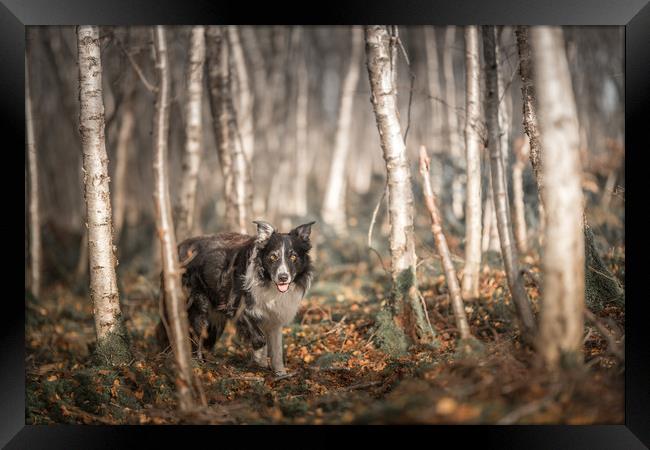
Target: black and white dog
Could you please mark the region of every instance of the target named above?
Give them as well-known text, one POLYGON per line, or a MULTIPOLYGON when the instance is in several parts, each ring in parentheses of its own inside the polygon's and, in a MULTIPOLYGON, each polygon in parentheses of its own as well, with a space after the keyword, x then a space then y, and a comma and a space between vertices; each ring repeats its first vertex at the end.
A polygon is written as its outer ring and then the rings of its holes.
MULTIPOLYGON (((270 223, 255 220, 258 235, 252 236, 236 233, 226 233, 190 238, 178 244, 179 260, 185 261, 182 282, 188 298, 188 315, 193 346, 201 359, 203 349, 211 349, 222 334, 227 320, 234 320, 238 335, 253 344, 253 362, 262 367, 270 367, 266 356, 270 357, 270 366, 276 376, 286 375, 283 357, 282 328, 293 320, 301 300, 310 287, 313 271, 309 255, 311 226, 316 222, 301 225, 287 233, 278 233, 270 223)), ((161 345, 165 346, 168 341, 165 328, 160 322, 157 332, 161 345)))

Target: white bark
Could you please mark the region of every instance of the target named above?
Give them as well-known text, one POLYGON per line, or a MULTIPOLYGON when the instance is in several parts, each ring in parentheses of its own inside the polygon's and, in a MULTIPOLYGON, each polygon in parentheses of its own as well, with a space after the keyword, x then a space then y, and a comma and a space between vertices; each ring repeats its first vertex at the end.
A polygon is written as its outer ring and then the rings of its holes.
POLYGON ((527 229, 525 217, 524 188, 523 190, 523 172, 526 165, 529 153, 529 144, 527 138, 521 137, 515 141, 514 145, 515 161, 512 167, 513 193, 514 224, 515 228, 515 235, 517 247, 520 253, 527 253, 528 249, 527 240, 527 229))
POLYGON ((504 167, 500 149, 498 111, 498 69, 496 51, 496 31, 494 26, 484 26, 482 31, 486 69, 486 111, 488 131, 488 142, 490 157, 490 169, 492 184, 494 204, 497 218, 497 225, 503 261, 513 302, 517 310, 522 327, 522 333, 526 339, 531 339, 535 332, 535 321, 519 268, 510 219, 504 167))
POLYGON ((205 30, 203 26, 193 26, 191 33, 191 39, 189 51, 189 58, 186 73, 187 83, 187 99, 185 107, 185 147, 183 155, 181 183, 176 204, 176 234, 179 241, 189 237, 193 233, 196 204, 196 193, 199 170, 201 159, 203 130, 202 117, 203 77, 205 57, 205 30))
POLYGON ((113 198, 114 216, 114 238, 115 242, 119 242, 124 222, 126 202, 125 203, 126 181, 126 171, 128 164, 129 157, 128 148, 133 134, 135 122, 135 116, 131 101, 127 99, 127 104, 123 106, 123 112, 120 125, 116 147, 115 189, 113 198))
MULTIPOLYGON (((427 75, 427 81, 429 93, 433 121, 432 126, 434 145, 442 141, 443 121, 449 112, 442 108, 440 102, 444 95, 443 94, 440 81, 440 73, 438 59, 438 51, 436 41, 436 33, 433 26, 424 26, 427 75)), ((438 144, 434 149, 434 153, 437 147, 439 152, 441 146, 438 144)), ((434 186, 434 193, 437 193, 434 186)))
POLYGON ((480 151, 483 145, 479 132, 481 118, 480 113, 480 78, 478 31, 477 26, 466 26, 465 31, 466 63, 466 113, 465 136, 467 186, 466 201, 466 227, 465 260, 464 272, 462 284, 462 294, 464 299, 479 298, 479 275, 481 259, 481 164, 480 151))
POLYGON ((29 253, 30 257, 29 276, 29 287, 33 295, 37 298, 40 296, 41 284, 41 257, 42 251, 40 223, 39 194, 38 167, 32 107, 30 86, 31 82, 30 44, 28 35, 26 45, 25 68, 25 100, 26 122, 26 137, 28 164, 29 180, 29 228, 30 244, 29 253))
POLYGON ((243 49, 240 38, 240 27, 236 26, 228 26, 228 37, 238 85, 237 120, 243 148, 247 161, 252 161, 254 150, 253 107, 253 98, 249 81, 249 76, 243 49))
POLYGON ((99 39, 99 29, 95 26, 79 26, 77 30, 78 40, 80 120, 79 128, 83 151, 83 165, 88 235, 88 254, 90 270, 90 294, 94 307, 94 314, 97 337, 97 352, 111 363, 127 363, 130 356, 126 341, 126 335, 121 314, 115 269, 116 261, 112 239, 112 217, 108 170, 108 159, 106 151, 103 95, 102 86, 102 69, 99 39))
POLYGON ((583 331, 584 287, 584 239, 582 228, 583 197, 581 187, 581 168, 579 152, 579 137, 576 107, 561 29, 557 27, 533 27, 530 32, 533 50, 541 142, 543 146, 542 161, 544 184, 543 198, 546 211, 546 232, 542 263, 544 285, 540 316, 539 350, 547 365, 556 368, 563 363, 579 362, 583 331))
POLYGON ((305 57, 304 48, 300 53, 297 65, 297 85, 296 118, 295 156, 298 167, 295 174, 294 193, 294 214, 301 217, 306 215, 308 211, 308 200, 307 196, 308 184, 308 178, 310 170, 310 161, 308 149, 308 110, 309 88, 309 75, 305 57))
POLYGON ((388 196, 388 209, 390 220, 390 244, 392 277, 400 296, 396 300, 401 303, 397 308, 404 329, 415 342, 429 342, 433 337, 433 331, 426 318, 426 311, 418 299, 415 274, 416 258, 414 243, 413 212, 413 198, 410 170, 398 115, 396 76, 395 64, 396 60, 396 47, 385 26, 367 26, 365 30, 367 61, 371 90, 371 97, 387 172, 388 196))
POLYGON ((321 214, 324 222, 332 227, 334 231, 340 234, 344 232, 346 228, 345 200, 346 194, 346 163, 350 145, 352 121, 352 113, 355 89, 358 83, 360 68, 360 56, 362 49, 363 29, 355 26, 352 30, 349 65, 342 87, 334 149, 332 155, 330 170, 321 214))
POLYGON ((174 233, 169 186, 167 158, 168 152, 170 93, 170 79, 165 30, 164 26, 155 26, 154 31, 154 42, 156 57, 156 69, 158 76, 158 84, 153 131, 154 208, 156 213, 157 231, 160 240, 161 256, 163 268, 163 285, 161 289, 166 309, 166 321, 169 327, 167 331, 174 355, 177 368, 176 384, 179 400, 179 406, 182 411, 187 411, 196 407, 192 392, 193 378, 191 366, 191 352, 186 304, 182 293, 176 241, 174 233))
POLYGON ((447 103, 447 123, 450 154, 454 160, 462 160, 462 152, 459 127, 456 94, 455 80, 453 66, 453 50, 454 52, 456 26, 447 26, 445 33, 445 49, 443 53, 443 70, 445 81, 445 99, 447 103))

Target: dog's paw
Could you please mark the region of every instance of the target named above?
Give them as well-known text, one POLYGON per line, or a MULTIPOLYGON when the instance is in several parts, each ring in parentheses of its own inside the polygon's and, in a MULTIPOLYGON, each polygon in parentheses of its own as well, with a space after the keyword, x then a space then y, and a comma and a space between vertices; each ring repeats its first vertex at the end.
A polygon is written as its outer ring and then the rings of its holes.
POLYGON ((296 375, 296 373, 294 372, 288 372, 284 369, 280 371, 273 371, 274 373, 274 381, 276 381, 292 377, 296 375))
POLYGON ((269 363, 267 357, 262 360, 257 359, 252 357, 251 361, 251 365, 256 368, 265 368, 263 369, 269 368, 269 363))

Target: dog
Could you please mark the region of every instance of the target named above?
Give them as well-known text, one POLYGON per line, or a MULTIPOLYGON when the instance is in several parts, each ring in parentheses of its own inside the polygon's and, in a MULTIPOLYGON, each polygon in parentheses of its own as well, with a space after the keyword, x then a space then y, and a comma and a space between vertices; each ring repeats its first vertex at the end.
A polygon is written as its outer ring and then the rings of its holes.
MULTIPOLYGON (((312 282, 313 268, 309 253, 311 247, 310 238, 312 222, 301 225, 286 233, 279 233, 270 223, 263 221, 254 221, 257 227, 257 235, 253 236, 230 232, 190 238, 178 244, 179 259, 184 269, 182 284, 188 299, 188 315, 192 346, 202 360, 202 349, 210 350, 223 333, 227 320, 233 320, 239 337, 253 346, 252 363, 264 368, 270 368, 276 376, 287 376, 283 357, 282 328, 293 320, 300 304, 312 282)), ((162 319, 157 331, 160 346, 164 347, 169 342, 162 319)), ((165 292, 161 284, 161 296, 165 292)))

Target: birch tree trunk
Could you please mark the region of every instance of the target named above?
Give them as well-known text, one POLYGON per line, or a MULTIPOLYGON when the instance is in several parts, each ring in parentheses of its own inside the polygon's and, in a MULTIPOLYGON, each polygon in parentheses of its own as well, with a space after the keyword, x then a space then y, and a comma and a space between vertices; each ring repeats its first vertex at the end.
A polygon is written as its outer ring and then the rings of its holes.
POLYGON ((482 146, 482 142, 479 132, 480 120, 480 93, 478 27, 468 25, 465 30, 466 62, 466 113, 465 136, 467 186, 466 203, 466 228, 465 261, 462 284, 462 296, 466 299, 477 299, 479 295, 479 275, 481 260, 481 167, 480 150, 482 146))
POLYGON ((202 120, 203 77, 205 57, 205 29, 202 25, 192 27, 188 62, 186 74, 187 82, 187 101, 185 107, 185 146, 183 155, 181 183, 176 204, 176 234, 179 240, 183 240, 191 236, 193 232, 196 206, 196 193, 199 170, 201 160, 203 127, 202 120))
MULTIPOLYGON (((309 87, 309 75, 306 60, 304 47, 303 47, 298 58, 297 71, 296 124, 295 151, 296 160, 299 167, 295 174, 294 191, 294 215, 301 217, 306 216, 308 212, 308 200, 307 196, 308 184, 308 178, 310 170, 310 162, 308 152, 308 109, 309 87)), ((297 28, 298 32, 302 33, 302 28, 297 28)))
POLYGON ((535 27, 530 30, 535 68, 535 85, 537 89, 541 140, 545 150, 542 154, 544 184, 543 197, 546 208, 546 235, 542 260, 544 287, 541 305, 538 348, 547 366, 554 368, 581 363, 580 353, 583 332, 584 284, 584 237, 581 232, 583 203, 581 184, 582 171, 580 163, 578 121, 570 74, 560 27, 535 27))
POLYGON ((29 226, 30 244, 29 253, 30 257, 29 276, 29 288, 33 296, 37 298, 40 296, 41 284, 41 257, 42 251, 40 221, 39 196, 38 165, 32 108, 31 93, 30 87, 31 81, 31 47, 30 36, 28 35, 26 41, 25 72, 25 101, 26 123, 26 136, 29 182, 29 226))
POLYGON ((240 38, 240 27, 236 26, 228 26, 227 28, 230 47, 235 69, 236 78, 238 82, 237 120, 243 148, 247 161, 252 161, 254 150, 253 108, 253 100, 244 53, 240 38))
POLYGON ((466 340, 471 338, 470 330, 461 295, 461 290, 458 281, 457 275, 452 261, 451 256, 442 227, 442 223, 435 196, 432 190, 429 173, 429 166, 430 160, 427 154, 425 146, 420 146, 419 167, 420 173, 423 179, 423 191, 425 203, 431 219, 431 228, 435 243, 436 248, 441 258, 453 310, 457 329, 458 329, 462 340, 466 340))
MULTIPOLYGON (((416 256, 414 246, 413 211, 413 197, 410 171, 397 110, 397 88, 395 80, 396 46, 396 37, 390 35, 387 26, 366 26, 365 31, 367 62, 371 91, 371 97, 387 172, 388 194, 388 206, 390 221, 390 238, 391 268, 394 290, 392 320, 382 320, 386 326, 377 333, 384 336, 384 348, 398 352, 405 350, 405 341, 388 343, 388 335, 400 335, 394 331, 396 323, 415 343, 431 343, 435 336, 417 290, 416 267, 416 256)), ((393 341, 400 341, 398 337, 393 341)))
MULTIPOLYGON (((522 92, 524 107, 524 129, 529 137, 530 145, 530 161, 536 181, 540 198, 540 212, 544 210, 544 214, 540 214, 540 223, 543 229, 546 222, 546 215, 548 211, 544 204, 544 189, 545 185, 541 145, 535 110, 536 96, 533 78, 534 68, 528 39, 529 27, 519 26, 516 30, 518 49, 520 60, 520 73, 522 80, 522 92)), ((613 301, 624 302, 624 291, 614 276, 602 260, 595 246, 593 233, 583 215, 583 228, 585 252, 585 299, 588 306, 596 311, 601 308, 607 303, 613 301)), ((545 241, 543 234, 540 240, 545 241)))
POLYGON ((541 156, 541 149, 535 102, 536 96, 533 81, 533 66, 530 48, 528 41, 528 27, 524 26, 516 26, 515 32, 519 57, 519 71, 522 83, 523 111, 523 124, 524 130, 528 137, 530 146, 529 157, 537 186, 540 203, 542 203, 543 182, 541 156))
POLYGON ((442 108, 440 102, 443 96, 440 80, 440 73, 438 59, 438 51, 436 41, 436 34, 434 26, 425 26, 424 29, 427 75, 427 81, 428 85, 433 122, 432 124, 433 136, 434 141, 438 142, 442 141, 442 137, 443 121, 449 113, 446 109, 442 108))
POLYGON ((362 48, 363 31, 361 27, 355 26, 352 30, 350 56, 348 68, 342 87, 334 149, 332 155, 332 160, 321 214, 324 222, 332 227, 337 234, 343 233, 347 227, 345 210, 346 184, 346 162, 350 144, 352 117, 352 112, 355 90, 358 83, 360 68, 360 56, 362 48))
POLYGON ((207 56, 209 83, 209 93, 213 124, 217 145, 217 149, 224 182, 224 194, 226 206, 226 222, 230 230, 238 229, 237 213, 234 202, 234 194, 235 188, 234 183, 232 146, 234 145, 230 122, 228 100, 230 93, 228 46, 222 27, 216 26, 208 26, 206 30, 207 56))
POLYGON ((108 169, 108 159, 106 151, 101 57, 99 41, 99 30, 97 26, 78 26, 77 31, 79 78, 80 123, 79 128, 83 151, 84 192, 87 214, 86 221, 88 232, 88 254, 90 269, 90 294, 93 304, 97 341, 96 354, 102 362, 115 365, 128 363, 131 359, 126 330, 124 326, 120 306, 115 269, 116 261, 112 239, 112 221, 108 169))
POLYGON ((523 172, 529 152, 530 147, 527 138, 521 137, 515 141, 514 146, 515 161, 512 167, 513 193, 514 220, 515 230, 515 235, 517 247, 520 253, 527 253, 528 249, 527 240, 527 229, 525 217, 524 188, 523 190, 523 172))
POLYGON ((122 107, 121 121, 116 146, 115 190, 113 198, 114 216, 114 238, 116 242, 119 242, 124 222, 126 184, 126 170, 128 165, 129 157, 128 147, 133 135, 135 120, 131 95, 129 92, 126 102, 122 107))
POLYGON ((494 26, 484 26, 482 31, 486 69, 486 110, 488 134, 488 144, 490 156, 490 168, 495 209, 502 257, 513 302, 517 310, 522 327, 522 333, 526 339, 530 340, 535 332, 535 321, 519 268, 510 221, 505 175, 499 139, 498 102, 498 81, 496 51, 496 30, 494 26))
POLYGON ((177 370, 176 384, 181 411, 188 411, 196 406, 192 391, 191 348, 189 338, 189 330, 185 299, 182 294, 177 248, 173 225, 169 187, 167 159, 168 147, 170 92, 170 80, 165 30, 164 26, 155 26, 154 31, 154 41, 158 82, 153 129, 153 141, 154 205, 156 214, 157 230, 160 239, 161 257, 163 268, 163 281, 161 290, 166 310, 167 331, 175 359, 177 370))

